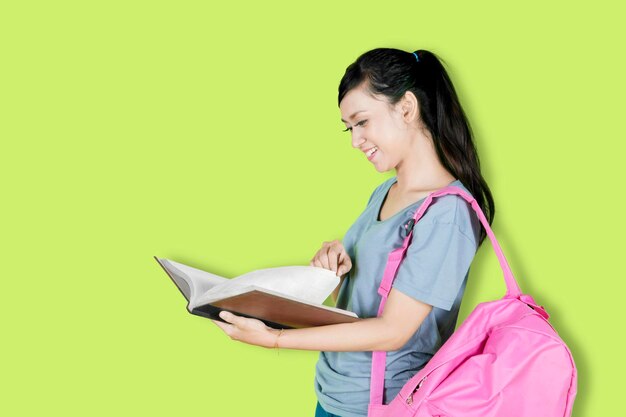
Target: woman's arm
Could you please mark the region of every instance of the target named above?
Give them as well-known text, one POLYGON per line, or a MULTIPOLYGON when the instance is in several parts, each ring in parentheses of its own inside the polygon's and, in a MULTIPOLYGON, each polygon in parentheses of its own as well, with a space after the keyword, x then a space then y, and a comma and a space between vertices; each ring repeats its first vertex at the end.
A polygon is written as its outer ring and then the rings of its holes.
POLYGON ((400 349, 418 329, 424 319, 432 311, 432 306, 416 300, 392 288, 387 301, 383 315, 379 317, 362 319, 356 322, 297 329, 284 330, 278 339, 280 331, 268 327, 260 320, 245 318, 224 311, 219 315, 230 324, 214 321, 231 339, 268 348, 274 347, 277 340, 280 348, 323 351, 366 351, 383 350, 388 351, 400 349))

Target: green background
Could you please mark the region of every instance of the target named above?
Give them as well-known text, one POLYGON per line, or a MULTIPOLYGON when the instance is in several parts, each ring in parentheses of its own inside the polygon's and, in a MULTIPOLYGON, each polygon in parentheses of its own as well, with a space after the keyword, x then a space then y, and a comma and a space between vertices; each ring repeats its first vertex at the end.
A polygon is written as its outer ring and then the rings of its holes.
MULTIPOLYGON (((230 277, 256 269, 307 263, 325 240, 340 239, 365 206, 372 190, 394 172, 380 174, 350 143, 337 106, 337 85, 347 66, 363 52, 378 47, 433 50, 444 59, 475 133, 484 175, 497 201, 494 230, 521 286, 552 314, 551 321, 574 354, 580 377, 574 416, 600 416, 617 408, 624 366, 616 336, 621 330, 624 287, 623 259, 624 216, 623 211, 624 104, 623 9, 616 1, 579 2, 418 2, 413 0, 384 3, 356 1, 300 4, 296 2, 109 1, 3 2, 0 8, 0 82, 2 299, 1 414, 13 416, 56 415, 196 415, 313 416, 316 399, 313 384, 317 352, 264 349, 230 340, 215 324, 186 312, 184 299, 152 257, 157 255, 230 277)), ((505 289, 495 255, 487 242, 475 257, 459 323, 478 302, 501 297, 505 289)))

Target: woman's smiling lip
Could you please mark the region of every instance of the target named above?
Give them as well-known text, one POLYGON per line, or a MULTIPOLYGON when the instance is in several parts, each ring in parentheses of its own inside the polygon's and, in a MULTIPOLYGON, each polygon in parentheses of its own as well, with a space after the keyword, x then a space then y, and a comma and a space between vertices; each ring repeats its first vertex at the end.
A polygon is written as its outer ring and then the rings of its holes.
POLYGON ((378 148, 376 146, 372 148, 369 148, 366 152, 365 150, 365 154, 368 160, 371 161, 377 153, 378 152, 378 148), (368 157, 368 152, 372 150, 373 149, 375 149, 373 153, 371 153, 368 157))
POLYGON ((367 152, 368 152, 372 149, 376 147, 376 146, 369 148, 365 150, 363 150, 363 153, 367 154, 367 152))

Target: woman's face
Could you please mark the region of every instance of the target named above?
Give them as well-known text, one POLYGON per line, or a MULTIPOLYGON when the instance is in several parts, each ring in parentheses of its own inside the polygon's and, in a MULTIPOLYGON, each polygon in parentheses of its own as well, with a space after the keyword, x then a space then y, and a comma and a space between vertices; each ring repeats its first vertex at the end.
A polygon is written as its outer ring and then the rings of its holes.
POLYGON ((341 118, 352 137, 352 146, 362 152, 367 159, 372 163, 379 172, 385 172, 394 168, 401 162, 403 157, 408 151, 407 126, 396 107, 392 109, 387 101, 373 97, 365 91, 362 86, 351 90, 345 95, 340 104, 341 118))

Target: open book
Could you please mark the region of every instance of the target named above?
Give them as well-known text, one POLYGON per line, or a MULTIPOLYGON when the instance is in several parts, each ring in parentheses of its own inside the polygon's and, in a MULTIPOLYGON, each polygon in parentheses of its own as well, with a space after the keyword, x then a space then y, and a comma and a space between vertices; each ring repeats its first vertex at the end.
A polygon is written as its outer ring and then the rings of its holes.
POLYGON ((340 282, 334 272, 323 268, 308 266, 289 266, 257 270, 229 279, 170 260, 154 256, 155 260, 161 265, 188 302, 187 308, 190 313, 216 320, 223 321, 218 315, 220 311, 225 310, 241 316, 259 319, 269 327, 278 328, 299 328, 358 321, 358 316, 350 311, 324 305, 323 303, 340 282))

